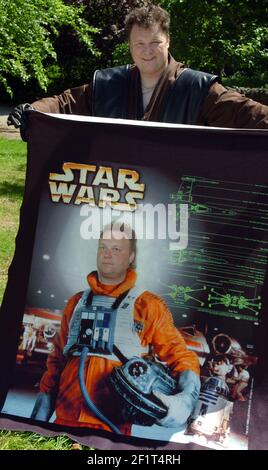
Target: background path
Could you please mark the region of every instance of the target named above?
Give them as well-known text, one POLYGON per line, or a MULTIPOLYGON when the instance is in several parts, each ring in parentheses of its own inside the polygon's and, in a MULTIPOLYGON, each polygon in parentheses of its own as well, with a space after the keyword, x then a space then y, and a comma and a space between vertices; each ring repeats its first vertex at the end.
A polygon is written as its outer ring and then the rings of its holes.
POLYGON ((20 135, 19 130, 15 129, 14 126, 7 126, 7 123, 6 123, 8 115, 10 112, 12 108, 11 108, 7 106, 1 106, 0 104, 0 137, 4 137, 12 139, 20 139, 20 135))

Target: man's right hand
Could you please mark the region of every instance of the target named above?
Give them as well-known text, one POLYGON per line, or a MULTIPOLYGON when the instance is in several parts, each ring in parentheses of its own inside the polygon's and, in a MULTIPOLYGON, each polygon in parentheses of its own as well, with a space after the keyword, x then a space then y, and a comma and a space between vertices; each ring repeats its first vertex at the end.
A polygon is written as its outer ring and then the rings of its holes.
POLYGON ((8 126, 12 125, 16 128, 25 129, 26 127, 26 122, 25 111, 31 110, 35 110, 34 109, 29 103, 25 103, 19 105, 15 107, 9 115, 7 119, 7 122, 8 126))
POLYGON ((7 118, 7 122, 8 126, 13 125, 16 127, 14 128, 19 128, 22 140, 26 141, 26 143, 28 139, 27 136, 27 119, 25 111, 34 110, 34 108, 28 103, 23 103, 25 104, 21 104, 14 108, 7 118))

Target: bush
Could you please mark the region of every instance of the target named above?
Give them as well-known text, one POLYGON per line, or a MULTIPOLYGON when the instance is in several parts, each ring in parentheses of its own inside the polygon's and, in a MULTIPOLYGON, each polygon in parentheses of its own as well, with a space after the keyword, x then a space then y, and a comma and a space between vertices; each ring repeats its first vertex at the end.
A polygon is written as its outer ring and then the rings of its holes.
POLYGON ((92 42, 92 36, 96 31, 82 18, 83 8, 65 4, 63 0, 15 0, 0 0, 0 83, 12 97, 12 82, 20 81, 24 84, 34 79, 42 90, 46 90, 49 83, 49 65, 56 62, 57 56, 54 45, 55 38, 59 35, 60 28, 64 26, 73 30, 88 54, 97 54, 92 42))

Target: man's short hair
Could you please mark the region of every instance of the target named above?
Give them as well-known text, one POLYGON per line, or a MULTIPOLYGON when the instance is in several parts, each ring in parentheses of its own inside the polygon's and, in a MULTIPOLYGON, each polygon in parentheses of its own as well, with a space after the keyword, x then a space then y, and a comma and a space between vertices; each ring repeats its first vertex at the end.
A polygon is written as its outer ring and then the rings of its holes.
POLYGON ((137 268, 136 267, 137 243, 137 237, 135 232, 129 224, 123 223, 119 221, 115 221, 111 223, 104 226, 103 229, 100 234, 100 240, 102 239, 109 238, 107 239, 113 238, 113 234, 116 232, 121 232, 123 236, 119 238, 124 238, 129 240, 129 245, 130 253, 134 253, 134 258, 130 266, 133 269, 137 268), (104 234, 108 234, 105 236, 104 238, 104 234))
POLYGON ((146 29, 150 28, 153 24, 158 23, 163 31, 169 36, 170 20, 170 16, 168 12, 159 6, 151 4, 151 5, 133 9, 126 17, 125 22, 125 30, 127 39, 129 39, 132 28, 135 24, 146 29))

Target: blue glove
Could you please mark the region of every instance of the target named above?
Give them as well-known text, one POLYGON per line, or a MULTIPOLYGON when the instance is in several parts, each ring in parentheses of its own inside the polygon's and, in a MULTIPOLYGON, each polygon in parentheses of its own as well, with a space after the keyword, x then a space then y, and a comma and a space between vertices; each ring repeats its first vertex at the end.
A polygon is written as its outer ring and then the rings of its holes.
POLYGON ((30 418, 38 420, 48 422, 52 415, 55 409, 55 400, 56 402, 54 395, 50 393, 39 392, 37 396, 35 404, 32 412, 30 418))
POLYGON ((179 393, 175 395, 166 395, 158 391, 154 391, 154 395, 161 400, 168 410, 167 415, 162 419, 157 422, 158 425, 171 428, 175 428, 179 431, 186 427, 188 420, 194 409, 199 396, 200 386, 200 379, 197 374, 189 370, 188 370, 181 373, 179 377, 178 384, 179 393))

